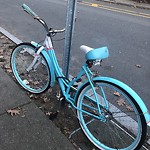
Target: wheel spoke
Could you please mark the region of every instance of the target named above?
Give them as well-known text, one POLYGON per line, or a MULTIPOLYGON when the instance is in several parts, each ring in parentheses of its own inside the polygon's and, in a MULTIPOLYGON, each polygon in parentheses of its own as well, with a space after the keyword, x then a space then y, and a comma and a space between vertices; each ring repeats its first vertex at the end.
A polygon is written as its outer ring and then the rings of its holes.
POLYGON ((48 65, 45 59, 41 53, 40 52, 39 56, 36 56, 36 50, 34 46, 29 43, 23 43, 21 44, 20 44, 13 50, 11 58, 11 62, 12 70, 14 74, 15 77, 21 86, 27 90, 32 93, 40 93, 45 91, 49 87, 50 79, 50 73, 48 65))
POLYGON ((145 138, 146 134, 146 122, 142 122, 144 117, 131 95, 124 90, 122 88, 110 83, 98 81, 94 84, 94 88, 96 92, 98 99, 98 103, 100 107, 101 111, 101 114, 99 114, 97 105, 97 101, 94 99, 94 95, 89 84, 86 85, 79 95, 77 105, 78 108, 92 113, 95 112, 98 116, 102 115, 105 119, 97 119, 93 116, 81 111, 77 111, 79 121, 84 132, 91 142, 100 149, 113 150, 117 149, 126 150, 128 149, 133 150, 137 148, 139 149, 142 145, 144 141, 143 139, 145 138))

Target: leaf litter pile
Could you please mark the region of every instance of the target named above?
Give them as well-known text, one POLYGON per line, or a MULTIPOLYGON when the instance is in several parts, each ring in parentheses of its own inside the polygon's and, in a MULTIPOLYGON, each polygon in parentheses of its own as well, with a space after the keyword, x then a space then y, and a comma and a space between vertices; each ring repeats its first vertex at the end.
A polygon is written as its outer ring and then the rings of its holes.
MULTIPOLYGON (((53 122, 61 131, 74 145, 78 150, 80 146, 83 150, 96 150, 95 146, 89 142, 82 132, 77 130, 80 127, 77 119, 74 112, 72 110, 68 105, 66 102, 62 107, 61 103, 56 96, 59 90, 59 88, 57 84, 56 84, 54 88, 49 90, 42 94, 30 94, 28 91, 27 94, 30 98, 43 112, 49 119, 53 121, 53 122), (71 134, 76 130, 75 134, 71 134), (68 137, 70 136, 71 138, 68 137)), ((16 45, 10 40, 1 33, 0 34, 0 67, 10 76, 16 81, 13 75, 10 65, 10 56, 13 49, 16 45)), ((16 109, 12 109, 6 110, 8 114, 10 114, 14 118, 17 114, 21 117, 25 117, 26 111, 27 110, 22 110, 22 108, 14 108, 16 109)))

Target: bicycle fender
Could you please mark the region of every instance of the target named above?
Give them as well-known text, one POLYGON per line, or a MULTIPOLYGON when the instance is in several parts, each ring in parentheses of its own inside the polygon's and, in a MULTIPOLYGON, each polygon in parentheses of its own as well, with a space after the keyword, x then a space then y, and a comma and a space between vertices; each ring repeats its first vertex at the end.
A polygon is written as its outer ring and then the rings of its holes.
MULTIPOLYGON (((47 62, 50 69, 51 81, 50 86, 53 87, 55 83, 55 81, 56 79, 54 70, 53 65, 51 61, 47 52, 45 51, 47 50, 42 50, 41 52, 45 58, 47 62)), ((31 44, 36 47, 39 47, 41 45, 35 42, 31 41, 31 44)))
MULTIPOLYGON (((150 126, 150 115, 148 110, 142 99, 141 99, 135 91, 128 86, 122 82, 118 80, 112 78, 106 77, 96 77, 92 79, 94 80, 92 81, 104 81, 115 84, 116 85, 117 85, 126 91, 134 98, 136 102, 139 106, 142 111, 146 121, 147 125, 150 126)), ((81 91, 85 85, 86 84, 90 81, 87 81, 83 83, 77 92, 76 96, 78 96, 78 95, 81 91)))

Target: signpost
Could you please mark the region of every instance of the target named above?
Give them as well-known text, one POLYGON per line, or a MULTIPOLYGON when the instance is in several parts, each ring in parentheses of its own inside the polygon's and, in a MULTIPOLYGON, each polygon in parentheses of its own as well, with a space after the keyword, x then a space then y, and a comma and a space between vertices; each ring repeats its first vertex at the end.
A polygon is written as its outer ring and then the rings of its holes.
POLYGON ((74 30, 75 22, 76 8, 77 0, 68 0, 67 5, 67 11, 66 24, 65 39, 64 53, 63 58, 63 72, 64 74, 68 79, 69 71, 70 57, 72 42, 74 30))

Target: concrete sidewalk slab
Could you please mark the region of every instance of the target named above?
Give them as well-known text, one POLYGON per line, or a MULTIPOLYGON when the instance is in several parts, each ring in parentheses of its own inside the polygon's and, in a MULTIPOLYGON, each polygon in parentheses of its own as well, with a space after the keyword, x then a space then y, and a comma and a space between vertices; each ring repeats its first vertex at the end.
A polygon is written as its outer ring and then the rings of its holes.
POLYGON ((60 131, 45 115, 34 103, 32 103, 28 96, 26 94, 12 79, 0 68, 0 150, 58 150, 62 149, 65 150, 71 150, 75 149, 68 139, 63 135, 60 131), (14 108, 16 108, 19 107, 21 111, 21 113, 17 115, 13 116, 12 116, 6 112, 6 110, 14 108))
POLYGON ((23 117, 20 115, 12 116, 8 114, 4 114, 0 116, 0 150, 58 150, 62 149, 63 150, 73 150, 74 148, 72 145, 68 140, 63 134, 61 134, 60 130, 56 128, 56 127, 51 121, 47 119, 40 109, 35 106, 35 104, 31 103, 29 104, 22 107, 22 108, 25 112, 23 117))
POLYGON ((15 107, 17 107, 30 102, 30 100, 23 90, 21 89, 19 85, 15 84, 15 83, 12 78, 9 77, 2 69, 1 67, 0 69, 0 114, 4 113, 5 112, 7 111, 5 110, 11 109, 15 107))

